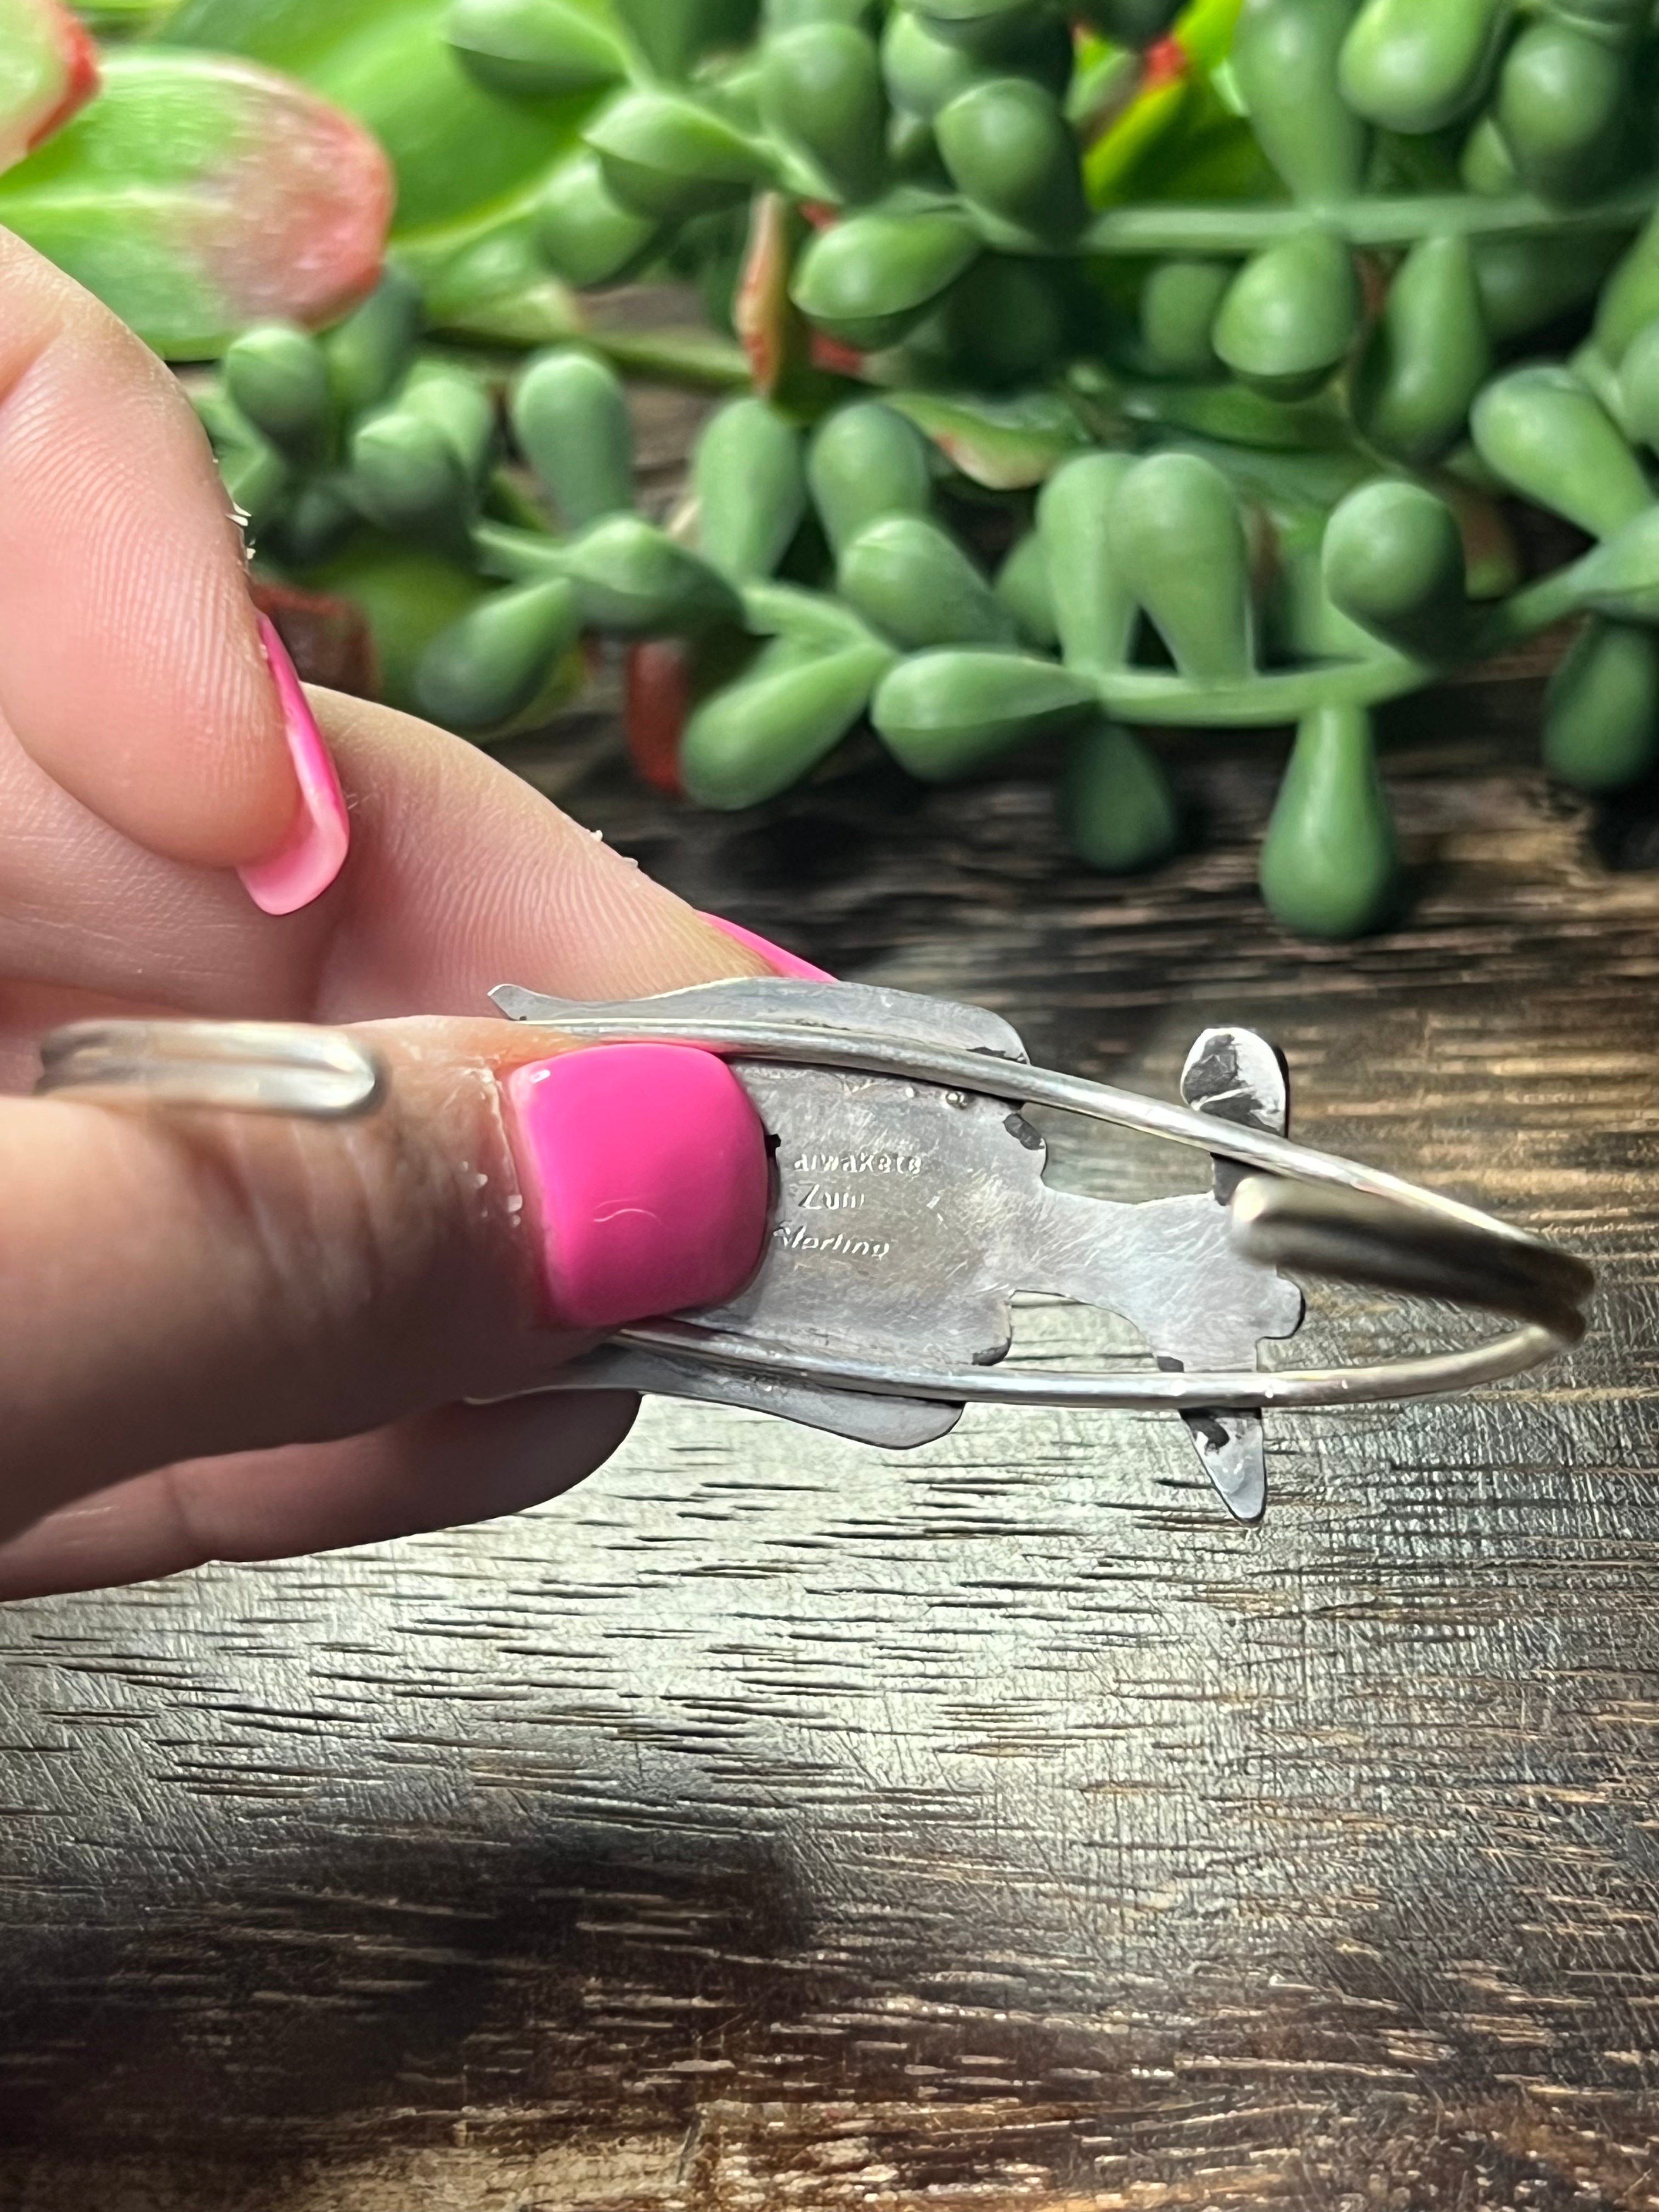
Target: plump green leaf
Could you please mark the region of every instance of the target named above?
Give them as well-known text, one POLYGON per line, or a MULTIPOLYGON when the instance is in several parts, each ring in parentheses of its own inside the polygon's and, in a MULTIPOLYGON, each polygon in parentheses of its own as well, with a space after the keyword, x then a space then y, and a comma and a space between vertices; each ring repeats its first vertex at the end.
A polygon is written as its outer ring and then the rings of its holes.
POLYGON ((526 364, 514 380, 509 399, 509 418, 515 438, 532 468, 551 495, 560 520, 567 530, 580 531, 605 515, 631 508, 634 493, 634 440, 624 390, 614 372, 592 355, 569 348, 540 353, 526 364))
POLYGON ((585 625, 628 635, 696 632, 716 621, 735 619, 739 607, 732 589, 711 566, 660 529, 631 514, 607 516, 558 552, 557 568, 577 588, 585 625))
MULTIPOLYGON (((168 43, 242 55, 300 78, 367 125, 387 152, 397 179, 396 235, 405 246, 436 258, 451 251, 473 227, 530 210, 541 181, 573 144, 595 96, 585 90, 535 99, 506 97, 483 84, 445 37, 449 0, 184 0, 159 35, 168 43)), ((568 0, 602 27, 610 18, 602 0, 568 0)))
POLYGON ((1639 464, 1619 429, 1581 380, 1567 368, 1545 365, 1519 368, 1496 379, 1480 392, 1471 414, 1471 428, 1480 458, 1511 489, 1599 537, 1614 533, 1646 507, 1651 495, 1639 464))
POLYGON ((714 695, 691 716, 679 755, 681 777, 688 795, 705 806, 735 808, 757 804, 796 783, 837 744, 865 712, 876 684, 892 655, 880 646, 862 642, 809 657, 772 647, 750 672, 714 695))
POLYGON ((1431 659, 1450 656, 1462 631, 1467 613, 1464 549, 1456 519, 1445 503, 1425 487, 1410 481, 1381 480, 1354 491, 1334 510, 1323 537, 1322 570, 1326 587, 1334 605, 1374 635, 1399 650, 1431 659))
POLYGON ((1095 688, 1086 678, 1048 661, 1015 653, 983 648, 949 647, 920 654, 900 664, 884 681, 875 698, 872 719, 889 749, 912 774, 926 781, 945 781, 966 774, 1024 741, 1074 726, 1097 703, 1095 688))
POLYGON ((1346 198, 1360 189, 1372 135, 1364 120, 1342 97, 1337 82, 1338 57, 1354 13, 1353 0, 1249 0, 1240 15, 1231 56, 1233 71, 1257 137, 1286 185, 1298 198, 1316 201, 1346 198))
POLYGON ((624 79, 629 60, 621 40, 595 13, 575 0, 452 0, 445 27, 449 44, 476 77, 488 88, 515 97, 599 90, 624 79))
POLYGON ((853 346, 870 350, 893 343, 918 321, 977 256, 981 246, 969 221, 955 210, 903 214, 874 211, 849 217, 813 239, 797 267, 793 289, 793 300, 808 319, 827 334, 853 346))
POLYGON ((1073 851, 1089 866, 1109 874, 1130 873, 1158 865, 1176 849, 1181 834, 1180 809, 1161 761, 1134 732, 1103 720, 1085 728, 1071 738, 1055 799, 1061 828, 1073 851))
POLYGON ((1591 617, 1558 666, 1548 686, 1543 713, 1543 758, 1552 774, 1576 788, 1597 793, 1624 787, 1646 774, 1659 756, 1659 637, 1653 629, 1591 617))
POLYGON ((957 96, 933 119, 938 146, 954 181, 968 202, 1017 233, 1044 242, 1063 242, 1080 228, 1085 210, 1077 142, 1054 95, 1024 76, 986 78, 957 96))
POLYGON ((433 638, 420 659, 414 681, 421 711, 442 725, 465 735, 491 730, 511 720, 535 699, 577 636, 577 595, 567 582, 555 580, 490 593, 433 638))
POLYGON ((693 487, 697 502, 699 544, 707 558, 734 584, 770 576, 787 550, 806 511, 807 493, 803 443, 798 429, 758 397, 733 399, 710 418, 700 438, 693 459, 693 487))
POLYGON ((1470 404, 1491 370, 1492 349, 1469 243, 1463 238, 1443 234, 1423 240, 1413 248, 1392 279, 1382 312, 1360 361, 1354 384, 1352 409, 1366 435, 1382 449, 1418 465, 1436 459, 1463 437, 1470 404))
POLYGON ((768 39, 762 48, 760 84, 762 111, 769 128, 802 154, 836 198, 854 202, 869 198, 880 189, 885 177, 887 106, 876 46, 867 33, 848 23, 821 21, 768 39))
POLYGON ((1366 0, 1341 46, 1338 77, 1344 99, 1357 113, 1387 129, 1409 134, 1428 133, 1452 123, 1475 106, 1489 82, 1513 12, 1513 0, 1366 0))
POLYGON ((623 95, 605 107, 586 129, 586 142, 597 155, 606 185, 617 200, 646 217, 678 219, 739 204, 770 176, 771 164, 763 143, 746 136, 706 104, 677 94, 640 89, 623 95))
POLYGON ((388 704, 419 712, 415 681, 416 666, 434 635, 477 604, 488 588, 477 575, 428 548, 390 540, 376 533, 362 532, 350 538, 327 559, 295 569, 295 580, 309 589, 343 598, 362 611, 368 623, 374 650, 377 695, 388 704))
POLYGON ((176 359, 210 356, 247 323, 278 318, 314 326, 336 318, 374 284, 391 210, 392 182, 381 151, 362 125, 303 86, 258 66, 218 56, 137 46, 108 55, 100 94, 65 128, 0 179, 0 220, 100 297, 159 350, 176 359))
POLYGON ((1013 644, 1014 622, 980 570, 946 530, 928 518, 892 514, 870 524, 845 548, 837 567, 837 585, 843 597, 872 625, 908 651, 948 643, 1013 644))
POLYGON ((1158 629, 1183 675, 1224 680, 1247 675, 1255 659, 1248 544, 1237 490, 1219 469, 1194 453, 1166 453, 1139 460, 1121 479, 1108 508, 1107 538, 1112 566, 1158 629))
POLYGON ((891 514, 926 514, 932 501, 932 472, 927 441, 904 415, 879 400, 855 402, 828 416, 813 437, 807 459, 807 478, 812 501, 833 550, 839 551, 871 521, 891 514))
POLYGON ((1041 392, 1005 400, 900 390, 888 394, 888 404, 917 426, 962 476, 990 489, 1023 489, 1042 483, 1058 465, 1085 448, 1088 441, 1076 416, 1062 400, 1041 392))
POLYGON ((1651 506, 1576 564, 1571 573, 1581 605, 1613 617, 1659 626, 1659 506, 1651 506))
POLYGON ((1303 717, 1261 855, 1260 882, 1264 899, 1277 920, 1300 935, 1345 940, 1377 928, 1392 913, 1398 896, 1399 866, 1392 814, 1378 770, 1370 716, 1364 709, 1328 705, 1303 717))
POLYGON ((1328 232, 1313 228, 1264 250, 1244 265, 1223 299, 1212 332, 1216 354, 1243 380, 1276 399, 1297 399, 1316 392, 1346 354, 1360 328, 1362 298, 1352 254, 1343 242, 1328 232))

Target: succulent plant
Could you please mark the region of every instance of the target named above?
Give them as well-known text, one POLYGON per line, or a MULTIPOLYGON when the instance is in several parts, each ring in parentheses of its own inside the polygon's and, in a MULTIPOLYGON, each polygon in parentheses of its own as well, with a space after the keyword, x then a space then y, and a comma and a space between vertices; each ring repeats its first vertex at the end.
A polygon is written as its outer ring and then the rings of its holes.
MULTIPOLYGON (((1170 726, 1296 729, 1261 866, 1268 903, 1294 929, 1350 935, 1395 910, 1397 864, 1371 726, 1375 708, 1571 614, 1583 623, 1545 702, 1544 758, 1585 790, 1617 789, 1659 757, 1659 524, 1644 453, 1659 448, 1659 221, 1645 117, 1659 46, 1641 0, 1544 0, 1522 21, 1496 0, 1088 0, 1072 21, 1050 0, 181 0, 158 37, 112 55, 108 72, 204 66, 195 40, 286 70, 385 137, 399 188, 388 276, 344 321, 284 301, 232 337, 198 302, 174 318, 225 357, 198 401, 264 564, 295 582, 346 591, 369 609, 388 692, 484 739, 524 725, 578 678, 585 636, 627 641, 629 720, 641 770, 708 805, 747 806, 782 791, 864 726, 917 776, 966 775, 1034 739, 1059 744, 1058 805, 1076 850, 1109 872, 1152 865, 1179 842, 1182 811, 1147 731, 1170 726), (619 367, 733 384, 746 358, 749 387, 715 413, 695 455, 691 501, 669 529, 636 515, 619 367), (744 353, 668 346, 592 328, 580 292, 663 268, 694 276, 744 353), (1502 520, 1503 499, 1529 501, 1595 542, 1553 576, 1522 580, 1502 520)), ((0 185, 43 209, 37 152, 0 185)), ((114 291, 87 240, 56 249, 114 291)))

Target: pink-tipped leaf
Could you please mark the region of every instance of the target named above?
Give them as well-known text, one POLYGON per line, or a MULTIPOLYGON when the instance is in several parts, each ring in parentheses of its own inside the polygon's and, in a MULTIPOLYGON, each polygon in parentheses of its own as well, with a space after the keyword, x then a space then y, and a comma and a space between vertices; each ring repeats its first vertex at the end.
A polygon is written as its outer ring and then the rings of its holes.
POLYGON ((318 327, 337 319, 377 282, 392 204, 392 171, 377 142, 362 125, 295 80, 240 59, 178 50, 135 48, 105 57, 101 90, 76 118, 0 179, 0 220, 91 290, 168 358, 210 358, 246 324, 276 318, 318 327))
POLYGON ((96 52, 88 31, 60 0, 0 0, 0 171, 10 167, 65 124, 94 92, 100 81, 96 52))

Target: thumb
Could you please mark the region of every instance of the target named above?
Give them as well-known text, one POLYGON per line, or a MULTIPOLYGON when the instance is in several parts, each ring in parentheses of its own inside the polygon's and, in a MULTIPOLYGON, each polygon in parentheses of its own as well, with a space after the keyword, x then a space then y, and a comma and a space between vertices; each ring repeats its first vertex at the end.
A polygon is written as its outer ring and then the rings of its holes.
MULTIPOLYGON (((738 1081, 712 1054, 671 1044, 590 1046, 500 1024, 423 1018, 345 1031, 240 1030, 239 1038, 333 1042, 349 1060, 369 1050, 386 1070, 379 1110, 348 1121, 165 1106, 112 1089, 0 1101, 0 1187, 10 1193, 0 1267, 0 1539, 83 1492, 181 1459, 346 1437, 445 1404, 531 1389, 600 1331, 732 1296, 758 1264, 770 1196, 766 1133, 738 1081)), ((169 1049, 175 1025, 110 1024, 106 1047, 169 1049)))

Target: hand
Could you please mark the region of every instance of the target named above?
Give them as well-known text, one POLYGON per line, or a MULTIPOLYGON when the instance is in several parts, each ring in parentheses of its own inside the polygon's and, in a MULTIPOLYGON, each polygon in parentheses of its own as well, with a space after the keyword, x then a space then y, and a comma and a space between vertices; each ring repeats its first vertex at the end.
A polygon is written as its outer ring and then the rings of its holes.
POLYGON ((626 1433, 634 1402, 611 1394, 463 1406, 532 1387, 607 1325, 736 1290, 758 1255, 757 1125, 733 1079, 712 1058, 669 1047, 672 1083, 601 1080, 621 1047, 549 1062, 549 1043, 479 1014, 490 984, 509 979, 568 997, 630 997, 768 968, 482 753, 428 726, 354 700, 310 695, 345 795, 350 849, 339 872, 327 791, 308 811, 295 771, 305 713, 286 719, 246 588, 241 545, 195 418, 171 377, 121 325, 50 266, 0 232, 0 1089, 30 1089, 41 1034, 61 1023, 108 1013, 366 1024, 394 1071, 389 1106, 356 1124, 123 1109, 72 1097, 0 1097, 0 1598, 165 1574, 209 1559, 264 1559, 503 1513, 557 1492, 597 1467, 626 1433), (618 1110, 634 1115, 629 1158, 647 1193, 619 1226, 590 1186, 618 1110), (236 870, 271 904, 319 894, 281 919, 258 910, 236 870), (547 1061, 550 1085, 497 1081, 526 1060, 547 1061))

